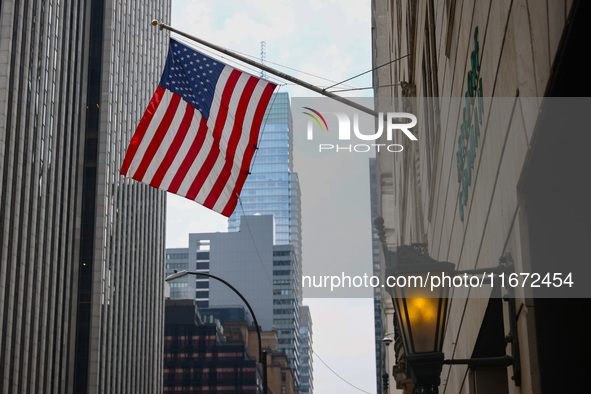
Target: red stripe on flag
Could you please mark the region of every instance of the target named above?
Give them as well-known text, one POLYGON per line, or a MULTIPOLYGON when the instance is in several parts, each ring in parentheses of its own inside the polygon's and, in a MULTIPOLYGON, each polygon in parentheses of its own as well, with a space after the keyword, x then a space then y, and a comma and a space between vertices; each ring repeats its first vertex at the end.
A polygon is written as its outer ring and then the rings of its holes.
POLYGON ((234 89, 242 72, 237 70, 233 70, 227 81, 222 94, 219 111, 217 115, 216 124, 212 134, 214 139, 214 143, 207 157, 197 175, 186 194, 186 198, 193 200, 196 198, 218 158, 220 151, 220 137, 225 125, 231 98, 233 97, 234 89))
MULTIPOLYGON (((240 140, 243 130, 244 119, 248 105, 259 79, 255 77, 250 77, 245 86, 236 112, 233 129, 229 141, 226 156, 226 162, 215 183, 211 192, 203 204, 206 208, 213 208, 224 188, 231 174, 236 152, 236 148, 240 140)), ((238 158, 240 161, 242 158, 238 158)))
MULTIPOLYGON (((166 134, 177 112, 181 98, 178 94, 173 94, 165 114, 149 144, 138 168, 132 178, 141 181, 145 174, 160 145, 166 134)), ((171 131, 175 133, 175 130, 171 131)))
POLYGON ((126 175, 147 129, 167 89, 158 86, 133 136, 125 156, 120 172, 122 175, 126 175))
POLYGON ((195 138, 189 149, 185 158, 180 166, 169 187, 168 191, 176 194, 184 179, 186 175, 202 147, 205 140, 205 135, 207 132, 207 120, 202 117, 200 122, 199 129, 195 138))
POLYGON ((192 122, 195 110, 191 105, 187 103, 186 106, 185 114, 177 132, 167 152, 150 183, 150 185, 158 189, 165 175, 172 164, 184 140, 192 122))
POLYGON ((230 217, 234 211, 237 204, 238 195, 241 191, 247 176, 252 158, 256 149, 255 146, 257 142, 260 127, 269 102, 276 85, 272 84, 268 84, 265 88, 258 105, 253 121, 251 129, 250 138, 247 149, 245 151, 241 169, 235 186, 231 194, 230 199, 221 213, 223 216, 230 217))

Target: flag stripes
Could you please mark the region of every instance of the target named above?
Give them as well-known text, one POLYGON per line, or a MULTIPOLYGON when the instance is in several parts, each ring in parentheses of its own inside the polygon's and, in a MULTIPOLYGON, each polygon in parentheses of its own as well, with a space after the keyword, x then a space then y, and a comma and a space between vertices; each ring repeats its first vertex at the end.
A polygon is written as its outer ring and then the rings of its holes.
MULTIPOLYGON (((252 158, 256 149, 259 131, 265 111, 276 85, 226 66, 220 70, 213 93, 204 88, 204 96, 197 97, 193 89, 185 101, 185 95, 164 87, 162 81, 156 90, 131 142, 122 166, 121 173, 128 177, 188 198, 229 217, 236 207, 237 197, 244 184, 252 158), (209 118, 205 119, 199 109, 194 107, 195 98, 210 97, 209 118)), ((171 74, 178 70, 172 62, 165 71, 171 74)), ((176 84, 168 79, 164 85, 176 84)), ((184 90, 177 85, 176 90, 184 90)), ((179 84, 186 83, 183 79, 179 84)))

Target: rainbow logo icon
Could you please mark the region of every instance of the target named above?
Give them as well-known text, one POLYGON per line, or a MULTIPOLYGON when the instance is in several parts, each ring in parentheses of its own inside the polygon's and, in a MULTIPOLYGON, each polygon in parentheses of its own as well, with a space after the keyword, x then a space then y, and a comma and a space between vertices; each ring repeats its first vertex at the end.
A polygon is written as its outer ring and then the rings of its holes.
POLYGON ((313 112, 314 114, 308 113, 310 112, 302 112, 305 114, 311 117, 317 122, 321 129, 322 131, 323 129, 323 128, 322 124, 318 118, 314 115, 315 113, 322 121, 328 132, 328 128, 327 123, 322 115, 317 111, 311 108, 307 107, 303 107, 303 108, 313 112))

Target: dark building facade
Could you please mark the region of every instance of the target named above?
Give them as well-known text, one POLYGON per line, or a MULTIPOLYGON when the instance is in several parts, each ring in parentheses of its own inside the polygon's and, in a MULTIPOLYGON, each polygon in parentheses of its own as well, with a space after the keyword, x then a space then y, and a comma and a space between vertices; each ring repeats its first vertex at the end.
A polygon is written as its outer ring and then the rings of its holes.
POLYGON ((2 1, 0 8, 0 393, 46 392, 103 393, 118 392, 156 393, 162 390, 163 277, 165 194, 119 176, 119 168, 132 134, 158 82, 164 64, 168 35, 150 27, 149 21, 156 15, 169 18, 170 0, 110 1, 31 0, 27 1, 2 1))
POLYGON ((251 356, 245 343, 238 340, 234 341, 225 341, 222 332, 222 327, 219 321, 213 324, 203 324, 200 314, 194 300, 168 300, 166 306, 165 320, 164 359, 164 392, 187 393, 217 392, 248 393, 262 393, 262 372, 255 358, 251 356))

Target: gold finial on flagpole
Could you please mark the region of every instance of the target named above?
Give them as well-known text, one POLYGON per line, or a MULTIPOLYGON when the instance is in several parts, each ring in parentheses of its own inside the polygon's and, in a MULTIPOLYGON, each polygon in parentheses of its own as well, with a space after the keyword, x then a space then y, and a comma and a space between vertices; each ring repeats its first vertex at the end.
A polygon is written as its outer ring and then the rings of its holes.
POLYGON ((153 19, 151 23, 153 25, 151 26, 156 26, 158 25, 158 21, 155 19, 153 19))

